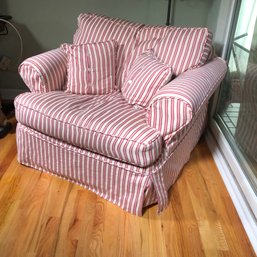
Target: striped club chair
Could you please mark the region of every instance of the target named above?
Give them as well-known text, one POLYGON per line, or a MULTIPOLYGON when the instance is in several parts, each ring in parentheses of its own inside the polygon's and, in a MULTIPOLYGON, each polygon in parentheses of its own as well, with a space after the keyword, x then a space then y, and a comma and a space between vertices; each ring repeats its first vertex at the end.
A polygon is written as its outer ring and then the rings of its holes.
POLYGON ((78 25, 72 44, 63 43, 59 48, 28 58, 20 66, 18 71, 31 92, 22 94, 15 99, 17 126, 18 162, 44 172, 48 172, 78 184, 88 189, 125 210, 136 215, 141 215, 144 207, 158 202, 159 213, 168 205, 168 190, 177 179, 184 165, 188 161, 191 152, 202 134, 206 120, 208 101, 226 74, 226 63, 220 58, 214 57, 212 53, 212 34, 205 28, 186 28, 146 25, 95 14, 81 14, 78 18, 78 25))

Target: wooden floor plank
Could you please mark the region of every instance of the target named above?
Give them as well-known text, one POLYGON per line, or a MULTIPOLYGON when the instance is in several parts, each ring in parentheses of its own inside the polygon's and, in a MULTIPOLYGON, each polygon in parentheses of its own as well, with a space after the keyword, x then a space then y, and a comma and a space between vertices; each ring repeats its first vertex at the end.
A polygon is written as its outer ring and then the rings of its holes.
POLYGON ((136 257, 154 257, 158 256, 167 257, 186 257, 243 256, 250 257, 255 255, 243 228, 235 209, 204 140, 200 141, 192 153, 190 160, 184 168, 182 174, 169 192, 169 206, 164 212, 158 215, 156 205, 147 209, 142 217, 138 217, 125 212, 118 207, 110 203, 91 192, 79 186, 54 176, 37 171, 19 164, 16 159, 15 134, 10 134, 0 141, 0 257, 77 257, 98 256, 119 257, 123 256, 136 257))
POLYGON ((16 152, 16 147, 15 134, 9 134, 9 135, 2 139, 0 139, 0 180, 8 167, 13 159, 14 159, 16 152))

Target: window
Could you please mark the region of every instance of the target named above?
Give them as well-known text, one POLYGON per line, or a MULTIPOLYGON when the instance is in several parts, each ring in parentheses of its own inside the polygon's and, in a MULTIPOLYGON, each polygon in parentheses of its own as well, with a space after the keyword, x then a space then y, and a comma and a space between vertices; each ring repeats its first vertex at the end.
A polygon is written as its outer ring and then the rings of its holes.
POLYGON ((240 162, 245 173, 257 193, 257 184, 257 18, 257 0, 249 0, 247 1, 242 1, 237 22, 230 49, 228 60, 228 65, 229 69, 226 79, 221 88, 217 110, 216 119, 220 127, 227 138, 237 157, 240 162))

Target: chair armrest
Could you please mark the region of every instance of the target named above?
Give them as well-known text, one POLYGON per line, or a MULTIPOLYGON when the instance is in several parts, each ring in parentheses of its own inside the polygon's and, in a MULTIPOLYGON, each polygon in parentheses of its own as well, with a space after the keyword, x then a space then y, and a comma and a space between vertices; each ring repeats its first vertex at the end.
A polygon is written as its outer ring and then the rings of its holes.
POLYGON ((150 126, 156 128, 162 135, 166 143, 180 130, 186 126, 198 112, 202 105, 206 103, 220 84, 225 76, 227 70, 227 66, 224 60, 220 58, 215 58, 204 66, 184 72, 162 88, 161 88, 153 98, 148 108, 147 117, 147 121, 150 126))
POLYGON ((65 82, 67 70, 67 60, 66 53, 59 48, 31 57, 25 60, 21 63, 19 67, 19 71, 20 75, 27 86, 32 92, 47 92, 57 90, 62 90, 65 82))

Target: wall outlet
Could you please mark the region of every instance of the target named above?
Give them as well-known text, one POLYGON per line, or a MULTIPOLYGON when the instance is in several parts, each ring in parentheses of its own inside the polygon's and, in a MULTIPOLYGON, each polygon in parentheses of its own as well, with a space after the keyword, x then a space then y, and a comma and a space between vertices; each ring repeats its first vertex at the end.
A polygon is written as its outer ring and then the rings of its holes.
POLYGON ((0 59, 0 69, 2 70, 6 70, 10 67, 11 61, 11 59, 9 57, 5 56, 1 56, 0 59))

